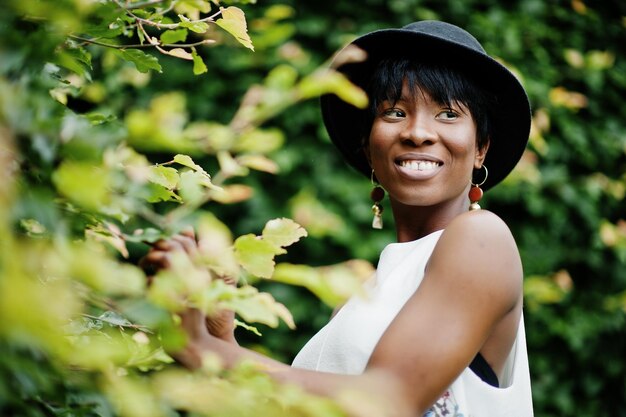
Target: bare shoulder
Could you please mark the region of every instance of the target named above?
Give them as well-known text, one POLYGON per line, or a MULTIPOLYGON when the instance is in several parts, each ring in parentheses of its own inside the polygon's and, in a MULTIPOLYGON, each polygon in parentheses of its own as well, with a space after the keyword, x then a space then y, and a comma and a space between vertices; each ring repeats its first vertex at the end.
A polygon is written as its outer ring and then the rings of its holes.
POLYGON ((459 215, 448 225, 442 234, 433 252, 427 268, 427 275, 436 275, 443 281, 454 280, 455 287, 462 283, 462 287, 468 291, 477 290, 481 291, 488 290, 498 294, 502 300, 517 300, 521 292, 523 273, 519 252, 512 233, 504 221, 494 213, 486 210, 478 210, 459 215))
POLYGON ((498 239, 509 239, 514 240, 510 230, 504 221, 499 216, 492 212, 487 210, 481 209, 482 210, 469 211, 458 216, 446 227, 444 234, 464 235, 469 234, 474 235, 478 234, 489 238, 498 239))
MULTIPOLYGON (((452 245, 452 249, 463 249, 478 254, 487 250, 496 250, 496 253, 507 254, 518 257, 519 253, 513 236, 509 228, 501 218, 492 212, 485 210, 477 210, 459 215, 448 225, 442 234, 440 241, 440 246, 444 248, 452 245)), ((451 251, 450 256, 455 251, 451 251)))

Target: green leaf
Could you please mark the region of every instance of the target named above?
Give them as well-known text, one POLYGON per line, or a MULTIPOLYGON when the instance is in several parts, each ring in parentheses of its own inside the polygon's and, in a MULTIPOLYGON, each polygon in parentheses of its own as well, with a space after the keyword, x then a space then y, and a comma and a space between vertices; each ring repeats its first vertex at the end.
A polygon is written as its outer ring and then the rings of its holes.
POLYGON ((246 323, 239 320, 235 319, 235 326, 237 327, 241 327, 246 330, 249 331, 258 336, 262 336, 262 335, 256 327, 246 324, 246 323))
POLYGON ((96 211, 109 203, 110 197, 111 176, 109 172, 102 167, 97 166, 88 163, 68 161, 61 164, 57 170, 53 173, 53 181, 60 193, 64 195, 77 204, 85 208, 96 211))
POLYGON ((180 24, 181 27, 186 28, 194 32, 203 34, 209 29, 209 25, 207 23, 200 21, 192 21, 185 16, 178 14, 181 21, 180 24))
POLYGON ((290 313, 284 305, 278 302, 268 293, 260 292, 254 287, 248 286, 241 289, 244 290, 248 289, 251 293, 244 297, 237 297, 222 303, 225 308, 233 310, 247 322, 255 322, 265 324, 273 328, 277 327, 279 323, 278 318, 282 319, 291 329, 295 329, 295 324, 290 313))
POLYGON ((233 147, 233 151, 238 153, 242 152, 251 153, 257 153, 266 154, 278 149, 282 146, 285 141, 285 137, 283 132, 277 129, 255 129, 241 135, 237 140, 233 147))
POLYGON ((210 179, 210 176, 200 165, 196 164, 190 156, 182 154, 179 154, 175 155, 173 160, 177 163, 192 169, 195 171, 199 172, 209 177, 210 179))
POLYGON ((161 34, 160 39, 163 44, 173 44, 178 42, 182 42, 186 40, 188 34, 188 30, 184 28, 173 30, 166 30, 161 34))
POLYGON ((235 240, 234 246, 236 259, 244 269, 254 276, 265 278, 269 278, 273 275, 275 265, 274 258, 275 255, 285 251, 278 251, 275 245, 251 234, 241 236, 235 240))
POLYGON ((175 192, 160 185, 154 184, 149 184, 146 188, 145 200, 150 203, 155 203, 163 201, 175 201, 180 202, 183 200, 175 192))
POLYGON ((207 195, 207 191, 205 188, 207 180, 207 177, 195 171, 187 171, 180 174, 180 182, 179 184, 180 194, 184 201, 188 203, 195 204, 201 201, 207 195))
POLYGON ((362 260, 353 260, 337 264, 321 267, 315 267, 282 263, 276 266, 272 280, 292 285, 302 286, 308 289, 329 306, 334 307, 344 302, 350 297, 361 292, 363 288, 363 282, 372 276, 374 269, 370 263, 362 260))
POLYGON ((55 57, 55 63, 79 75, 88 75, 87 70, 91 69, 91 55, 85 48, 69 48, 67 49, 63 49, 58 52, 55 57))
POLYGON ((167 52, 168 55, 187 60, 193 60, 193 58, 192 54, 186 51, 185 49, 181 48, 175 48, 168 51, 167 52))
POLYGON ((276 67, 272 69, 264 81, 265 85, 270 88, 282 90, 288 90, 294 86, 298 78, 298 71, 290 65, 283 64, 276 67))
POLYGON ((357 107, 362 109, 366 107, 368 103, 368 98, 364 91, 350 82, 343 74, 332 70, 326 70, 322 71, 318 71, 302 79, 298 85, 298 89, 302 98, 306 99, 317 97, 324 94, 334 93, 344 101, 357 107))
POLYGON ((230 34, 235 37, 235 39, 245 47, 255 51, 251 40, 247 32, 247 26, 244 12, 240 9, 233 6, 225 8, 221 8, 221 12, 222 18, 218 19, 215 23, 230 34))
POLYGON ((268 221, 263 229, 262 236, 264 240, 278 247, 286 247, 300 240, 300 238, 307 236, 306 230, 301 226, 292 220, 287 218, 280 218, 268 221))
POLYGON ((195 49, 195 48, 192 49, 193 65, 193 71, 194 75, 199 75, 207 72, 208 70, 203 60, 197 53, 195 49))
POLYGON ((149 167, 149 175, 148 180, 153 183, 160 185, 168 189, 172 190, 176 188, 180 179, 178 172, 175 168, 159 165, 149 167))
POLYGON ((138 49, 117 49, 112 51, 116 55, 125 60, 131 62, 136 66, 137 70, 143 73, 148 73, 151 69, 162 73, 162 68, 158 61, 156 57, 145 53, 138 49))
POLYGON ((235 136, 231 127, 215 122, 202 122, 198 121, 188 125, 184 133, 186 137, 193 141, 208 147, 211 152, 231 149, 235 140, 235 136))
POLYGON ((236 160, 240 165, 259 171, 275 174, 279 171, 278 165, 272 160, 262 155, 241 155, 236 158, 236 160))
POLYGON ((221 151, 217 153, 217 157, 220 167, 222 175, 227 178, 235 176, 244 176, 249 173, 249 169, 245 166, 241 165, 229 152, 225 151, 221 151))

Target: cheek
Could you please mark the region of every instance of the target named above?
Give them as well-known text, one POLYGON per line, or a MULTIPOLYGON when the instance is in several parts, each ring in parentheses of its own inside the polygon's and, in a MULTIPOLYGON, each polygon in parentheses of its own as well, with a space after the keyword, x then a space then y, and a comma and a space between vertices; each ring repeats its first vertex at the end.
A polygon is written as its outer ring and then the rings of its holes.
POLYGON ((393 132, 388 125, 374 122, 371 129, 368 142, 369 146, 372 151, 372 156, 378 155, 386 150, 390 145, 393 132))
POLYGON ((465 130, 460 130, 459 132, 455 132, 447 137, 451 138, 447 142, 447 146, 450 151, 451 152, 458 155, 464 155, 474 157, 476 153, 477 147, 477 139, 475 133, 465 130))

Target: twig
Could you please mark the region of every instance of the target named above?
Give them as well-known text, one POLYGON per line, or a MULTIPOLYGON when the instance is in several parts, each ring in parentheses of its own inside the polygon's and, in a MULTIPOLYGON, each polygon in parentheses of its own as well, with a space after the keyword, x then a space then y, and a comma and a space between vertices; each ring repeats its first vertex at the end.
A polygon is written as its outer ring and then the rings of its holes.
POLYGON ((167 0, 151 0, 141 3, 132 3, 128 5, 125 6, 118 3, 118 5, 122 8, 126 10, 131 9, 137 9, 147 7, 161 3, 163 3, 167 0))
MULTIPOLYGON (((173 29, 180 27, 180 23, 167 24, 151 21, 153 20, 144 19, 138 16, 133 13, 127 8, 121 4, 119 0, 115 0, 116 4, 126 12, 127 14, 138 22, 140 22, 149 26, 153 26, 158 28, 173 29)), ((213 22, 217 16, 221 14, 221 10, 218 10, 217 12, 205 18, 197 20, 191 20, 187 23, 213 22)))
POLYGON ((153 45, 145 44, 139 44, 119 45, 102 42, 94 39, 85 38, 77 35, 69 34, 68 37, 84 42, 93 44, 106 47, 118 49, 135 48, 149 48, 153 45))
MULTIPOLYGON (((150 48, 154 46, 151 44, 128 44, 120 45, 107 43, 99 41, 95 39, 85 38, 77 35, 69 34, 68 37, 84 42, 106 47, 118 49, 137 48, 150 48)), ((187 48, 215 43, 215 40, 211 39, 205 39, 200 41, 192 43, 184 44, 162 44, 161 47, 174 48, 187 48)))

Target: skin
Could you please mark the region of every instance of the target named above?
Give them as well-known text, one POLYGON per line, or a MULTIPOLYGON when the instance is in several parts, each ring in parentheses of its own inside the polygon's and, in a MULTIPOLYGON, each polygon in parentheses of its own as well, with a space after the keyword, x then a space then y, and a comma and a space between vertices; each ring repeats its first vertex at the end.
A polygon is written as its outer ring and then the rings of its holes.
MULTIPOLYGON (((189 336, 188 348, 174 354, 180 362, 191 368, 200 366, 203 352, 211 351, 219 354, 227 367, 246 358, 255 361, 278 380, 297 384, 316 394, 334 397, 345 388, 356 389, 371 397, 390 402, 378 415, 407 417, 421 415, 432 405, 480 352, 500 378, 516 336, 522 308, 522 267, 517 247, 509 229, 496 215, 486 210, 468 211, 468 193, 473 168, 480 168, 488 150, 476 147, 476 127, 468 109, 458 103, 449 108, 433 101, 425 94, 412 94, 406 89, 398 103, 382 103, 372 126, 366 153, 379 182, 387 191, 394 216, 398 242, 406 242, 420 238, 438 230, 444 229, 427 265, 422 283, 389 326, 376 347, 363 375, 340 375, 293 368, 238 346, 234 340, 232 325, 207 326, 212 320, 193 310, 181 314, 183 327, 189 336)), ((167 252, 155 248, 149 256, 167 258, 167 252)), ((176 242, 182 251, 190 245, 176 242)))

